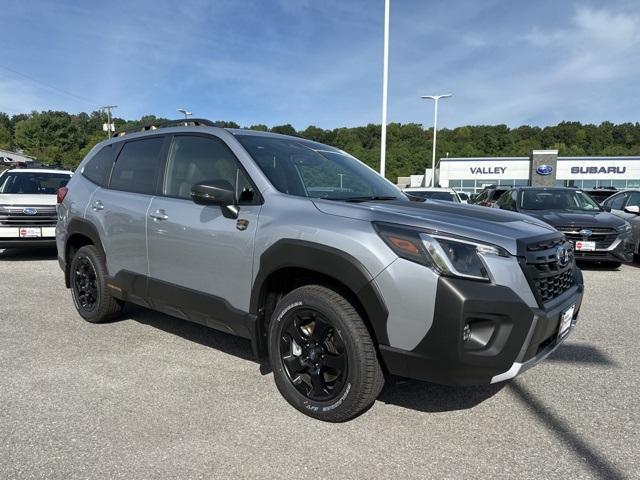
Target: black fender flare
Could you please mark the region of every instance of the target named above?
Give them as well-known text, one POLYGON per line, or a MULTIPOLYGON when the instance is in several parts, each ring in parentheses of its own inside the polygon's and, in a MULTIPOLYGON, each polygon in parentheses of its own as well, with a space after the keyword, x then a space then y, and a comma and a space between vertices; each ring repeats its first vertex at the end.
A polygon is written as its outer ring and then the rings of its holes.
POLYGON ((373 276, 357 259, 345 252, 335 248, 309 241, 290 239, 284 239, 276 242, 261 254, 259 261, 259 268, 253 284, 250 303, 250 312, 257 315, 263 299, 267 280, 271 274, 285 268, 301 268, 316 272, 331 278, 344 285, 355 295, 365 312, 378 344, 388 344, 388 337, 386 328, 388 312, 381 294, 373 281, 373 276))
POLYGON ((84 219, 74 218, 68 223, 66 230, 66 235, 64 241, 64 258, 60 260, 64 261, 64 268, 65 282, 68 289, 70 286, 69 271, 71 263, 67 257, 69 249, 68 241, 71 237, 78 234, 89 238, 99 251, 103 259, 106 258, 105 255, 104 249, 97 230, 94 225, 84 219))

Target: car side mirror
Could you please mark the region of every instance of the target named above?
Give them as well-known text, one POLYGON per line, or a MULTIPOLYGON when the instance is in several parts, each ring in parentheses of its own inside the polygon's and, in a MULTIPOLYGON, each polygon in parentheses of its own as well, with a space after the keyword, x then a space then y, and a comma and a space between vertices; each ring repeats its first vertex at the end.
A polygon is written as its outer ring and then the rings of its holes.
POLYGON ((611 212, 611 207, 608 205, 603 205, 602 208, 605 212, 611 212))
POLYGON ((638 206, 628 206, 624 208, 624 210, 627 214, 628 213, 639 215, 640 213, 640 207, 638 206))
POLYGON ((237 218, 239 211, 236 200, 233 186, 226 180, 221 179, 208 181, 194 185, 191 190, 191 197, 194 202, 199 205, 211 205, 220 206, 223 214, 227 218, 237 218))

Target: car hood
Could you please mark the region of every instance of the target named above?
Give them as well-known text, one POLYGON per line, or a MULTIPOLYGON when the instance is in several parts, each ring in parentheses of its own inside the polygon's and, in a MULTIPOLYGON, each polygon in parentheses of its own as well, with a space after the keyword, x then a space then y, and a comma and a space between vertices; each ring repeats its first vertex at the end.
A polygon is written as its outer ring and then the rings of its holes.
POLYGON ((566 210, 546 210, 536 211, 529 210, 521 212, 539 219, 555 227, 564 226, 589 227, 592 228, 615 228, 624 225, 624 220, 610 213, 602 211, 590 212, 578 212, 566 210))
POLYGON ((459 203, 435 201, 417 202, 401 201, 372 201, 353 203, 317 199, 313 199, 314 204, 322 213, 369 221, 375 221, 399 224, 432 230, 441 233, 447 233, 501 246, 514 255, 518 255, 518 243, 535 239, 543 239, 560 236, 557 231, 544 222, 518 213, 459 203))
POLYGON ((57 195, 41 194, 0 194, 0 205, 24 206, 31 205, 48 205, 55 206, 57 201, 57 195))

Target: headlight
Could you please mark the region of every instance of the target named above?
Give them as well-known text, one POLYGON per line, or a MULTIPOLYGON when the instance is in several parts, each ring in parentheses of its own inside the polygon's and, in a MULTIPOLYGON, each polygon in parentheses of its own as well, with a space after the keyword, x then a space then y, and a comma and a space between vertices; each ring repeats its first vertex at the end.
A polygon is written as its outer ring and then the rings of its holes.
POLYGON ((508 252, 502 248, 497 246, 479 243, 456 237, 426 232, 406 227, 380 223, 375 223, 374 225, 378 233, 388 246, 400 257, 429 267, 444 275, 488 281, 490 278, 488 269, 482 257, 484 255, 510 256, 508 252))
POLYGON ((628 232, 632 230, 632 228, 629 222, 625 222, 622 226, 615 228, 619 231, 617 232, 623 233, 628 232))

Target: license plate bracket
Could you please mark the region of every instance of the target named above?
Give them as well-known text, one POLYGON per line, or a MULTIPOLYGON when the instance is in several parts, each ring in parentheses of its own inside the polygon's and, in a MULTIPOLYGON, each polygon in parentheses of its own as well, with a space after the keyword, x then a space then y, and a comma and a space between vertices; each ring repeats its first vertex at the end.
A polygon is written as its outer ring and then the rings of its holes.
POLYGON ((575 250, 578 251, 595 251, 596 247, 596 242, 594 241, 583 241, 579 240, 575 242, 575 250))
POLYGON ((576 306, 575 303, 568 308, 561 312, 559 325, 558 336, 561 340, 569 331, 572 325, 574 315, 576 306))
POLYGON ((42 232, 41 227, 20 227, 19 230, 19 237, 22 238, 37 238, 42 236, 42 232))

